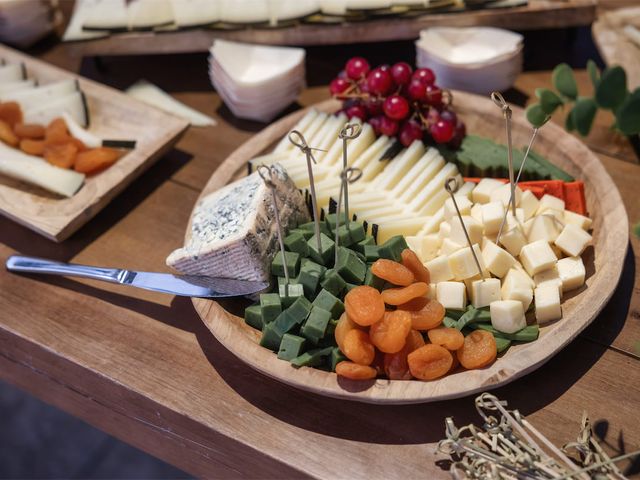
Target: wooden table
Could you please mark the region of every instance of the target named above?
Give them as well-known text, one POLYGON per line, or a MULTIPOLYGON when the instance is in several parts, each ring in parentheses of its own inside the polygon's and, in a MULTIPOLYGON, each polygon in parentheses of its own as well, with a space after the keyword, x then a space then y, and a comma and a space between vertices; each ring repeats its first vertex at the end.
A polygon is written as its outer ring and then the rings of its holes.
MULTIPOLYGON (((479 421, 470 398, 425 405, 376 406, 324 398, 298 391, 262 376, 232 357, 210 334, 195 313, 190 300, 88 281, 13 275, 0 270, 0 377, 113 435, 200 477, 239 477, 416 478, 449 478, 435 451, 435 443, 444 436, 444 417, 453 416, 459 425, 479 421)), ((16 252, 85 263, 165 271, 164 259, 171 250, 181 245, 192 205, 209 177, 231 151, 251 135, 256 125, 233 121, 214 92, 176 93, 178 99, 218 119, 218 127, 190 129, 176 147, 68 241, 58 246, 5 219, 0 219, 0 262, 16 252)), ((589 328, 545 366, 495 393, 515 406, 558 445, 575 439, 583 409, 594 419, 609 422, 608 442, 614 446, 622 434, 628 452, 640 448, 640 240, 632 238, 624 272, 611 302, 589 328)), ((612 145, 604 134, 588 139, 621 191, 632 224, 640 220, 640 204, 637 193, 640 168, 622 142, 612 145)), ((550 73, 523 74, 515 87, 529 95, 550 73)), ((304 106, 328 97, 325 86, 307 89, 299 101, 304 106)), ((63 66, 72 62, 61 48, 42 56, 63 66)))

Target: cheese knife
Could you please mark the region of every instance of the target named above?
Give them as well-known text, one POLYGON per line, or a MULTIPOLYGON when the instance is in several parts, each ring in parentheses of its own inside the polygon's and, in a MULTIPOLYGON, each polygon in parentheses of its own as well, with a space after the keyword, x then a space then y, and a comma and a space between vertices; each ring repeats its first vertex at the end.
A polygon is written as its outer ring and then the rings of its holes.
POLYGON ((182 296, 194 297, 217 298, 240 296, 252 294, 265 290, 269 286, 268 282, 241 280, 192 275, 176 275, 168 273, 150 272, 142 272, 123 269, 108 268, 59 262, 33 257, 15 255, 8 258, 6 262, 6 267, 10 272, 44 274, 79 277, 97 280, 182 296))

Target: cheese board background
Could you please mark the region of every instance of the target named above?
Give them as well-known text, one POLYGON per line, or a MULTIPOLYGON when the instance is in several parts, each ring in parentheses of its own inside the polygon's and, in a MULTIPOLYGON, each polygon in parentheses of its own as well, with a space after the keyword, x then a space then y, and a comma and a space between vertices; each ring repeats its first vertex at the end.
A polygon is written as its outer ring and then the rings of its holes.
MULTIPOLYGON (((535 342, 514 346, 488 368, 456 373, 432 382, 378 380, 366 382, 355 382, 338 378, 335 374, 304 367, 296 370, 286 361, 278 360, 274 353, 258 345, 260 332, 246 325, 243 319, 233 313, 241 313, 239 302, 221 303, 204 299, 192 299, 196 310, 209 330, 222 344, 243 361, 264 374, 295 387, 323 395, 371 403, 388 404, 422 403, 465 396, 504 385, 539 367, 571 341, 598 315, 613 293, 621 274, 628 243, 628 220, 619 192, 599 160, 585 145, 552 122, 540 130, 534 149, 585 183, 587 205, 593 221, 593 246, 584 255, 587 272, 586 286, 567 295, 562 303, 563 319, 541 328, 540 338, 535 342)), ((212 176, 202 192, 200 198, 246 174, 246 161, 268 150, 297 123, 307 110, 294 113, 271 125, 235 150, 212 176)), ((503 142, 504 122, 501 113, 489 99, 460 92, 454 92, 456 110, 466 124, 469 132, 503 142)), ((514 107, 513 126, 514 145, 527 144, 532 130, 521 108, 514 107)), ((340 107, 337 101, 329 100, 314 106, 320 110, 332 113, 340 107)))
POLYGON ((41 189, 0 175, 0 213, 54 241, 63 241, 89 220, 130 183, 171 148, 188 126, 187 122, 127 96, 119 91, 52 66, 4 46, 0 46, 0 58, 4 58, 7 63, 24 62, 28 75, 38 79, 41 84, 69 78, 76 78, 85 94, 90 114, 90 131, 104 138, 125 139, 136 139, 136 147, 127 153, 117 162, 106 170, 87 178, 82 188, 72 198, 62 198, 41 189))
POLYGON ((230 30, 216 30, 198 29, 175 32, 152 32, 117 34, 106 38, 69 43, 83 55, 131 55, 169 53, 206 52, 215 38, 254 43, 277 45, 329 45, 400 40, 412 40, 418 37, 420 30, 434 26, 464 27, 469 26, 492 26, 516 30, 527 30, 553 28, 561 28, 590 25, 596 18, 596 0, 529 0, 527 6, 463 11, 458 13, 432 13, 409 19, 386 19, 328 25, 301 24, 289 27, 268 29, 256 27, 230 30))

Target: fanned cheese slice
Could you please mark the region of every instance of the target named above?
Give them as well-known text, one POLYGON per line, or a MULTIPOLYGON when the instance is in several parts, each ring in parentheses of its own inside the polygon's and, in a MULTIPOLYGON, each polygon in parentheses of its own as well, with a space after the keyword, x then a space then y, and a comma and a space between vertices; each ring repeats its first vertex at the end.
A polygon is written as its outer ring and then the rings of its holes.
POLYGON ((0 82, 16 82, 26 80, 26 72, 25 67, 23 63, 17 63, 15 64, 11 64, 0 66, 0 82))
POLYGON ((131 30, 148 30, 157 27, 169 25, 173 23, 173 11, 169 0, 132 0, 128 5, 128 28, 131 30))
POLYGON ((126 0, 100 0, 81 10, 85 16, 82 25, 82 31, 125 31, 128 27, 128 12, 126 0))
POLYGON ((175 24, 179 27, 188 27, 205 26, 219 21, 219 10, 220 6, 218 0, 170 0, 175 24))

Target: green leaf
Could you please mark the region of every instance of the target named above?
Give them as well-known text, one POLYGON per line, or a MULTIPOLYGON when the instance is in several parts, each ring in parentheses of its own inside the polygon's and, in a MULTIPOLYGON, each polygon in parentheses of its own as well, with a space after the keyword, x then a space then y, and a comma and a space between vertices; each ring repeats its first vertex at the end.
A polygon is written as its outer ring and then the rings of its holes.
POLYGON ((599 82, 600 74, 599 70, 596 64, 593 60, 589 59, 586 66, 589 76, 594 87, 595 88, 597 88, 599 82))
POLYGON ((565 120, 565 128, 568 132, 572 132, 576 129, 573 116, 574 111, 573 110, 569 111, 565 120))
POLYGON ((563 102, 561 98, 551 90, 544 88, 538 88, 535 90, 535 94, 540 100, 540 106, 543 112, 551 116, 559 106, 563 104, 563 102))
POLYGON ((572 112, 572 119, 576 129, 582 136, 587 136, 589 133, 593 123, 597 110, 597 105, 593 98, 587 97, 580 97, 576 102, 572 112))
POLYGON ((640 133, 640 88, 638 88, 630 95, 627 98, 616 113, 616 127, 626 135, 632 135, 640 133))
POLYGON ((526 110, 526 117, 533 127, 538 128, 545 124, 550 118, 543 110, 539 104, 531 104, 526 110))
POLYGON ((619 66, 615 66, 604 71, 601 77, 595 92, 595 98, 598 105, 604 109, 614 110, 620 106, 628 94, 626 83, 626 74, 623 68, 619 66))
POLYGON ((577 84, 573 72, 567 63, 562 63, 555 67, 552 74, 552 82, 556 89, 563 95, 571 99, 576 99, 578 94, 577 84))

